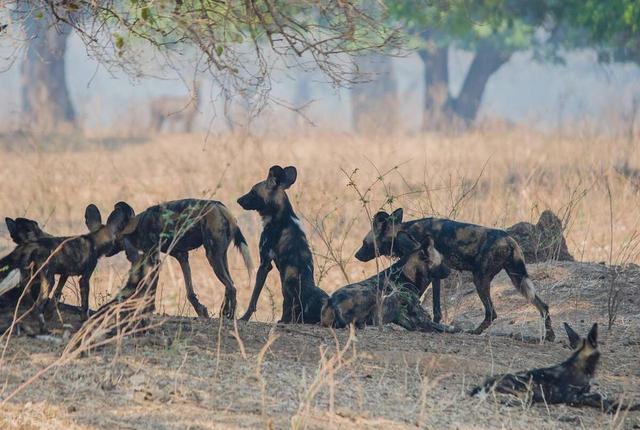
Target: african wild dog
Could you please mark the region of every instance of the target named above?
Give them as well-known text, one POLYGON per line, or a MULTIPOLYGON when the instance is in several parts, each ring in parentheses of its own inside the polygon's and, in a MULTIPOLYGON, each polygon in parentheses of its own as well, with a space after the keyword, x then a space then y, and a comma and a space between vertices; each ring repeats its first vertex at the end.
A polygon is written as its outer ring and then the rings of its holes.
POLYGON ((363 281, 342 287, 333 293, 323 306, 321 324, 326 327, 342 328, 352 323, 359 327, 368 324, 393 322, 411 331, 455 331, 432 321, 427 311, 420 305, 419 294, 433 277, 446 277, 450 271, 442 262, 442 258, 434 246, 433 241, 429 235, 420 243, 404 232, 399 232, 396 239, 396 245, 404 257, 387 269, 363 281))
MULTIPOLYGON (((129 220, 128 213, 120 208, 115 208, 108 218, 106 225, 102 224, 101 213, 95 205, 91 204, 85 210, 85 222, 91 233, 78 236, 66 237, 42 237, 19 245, 8 255, 0 260, 0 271, 15 275, 15 269, 19 270, 19 283, 25 285, 29 284, 33 273, 39 273, 31 282, 33 288, 39 288, 39 293, 35 303, 42 330, 45 331, 44 311, 48 301, 50 290, 54 284, 54 277, 57 273, 61 277, 80 276, 81 308, 83 320, 88 317, 89 307, 90 279, 100 257, 109 253, 115 244, 117 235, 127 224, 129 220)), ((65 283, 59 282, 57 289, 65 283)), ((54 297, 59 293, 54 291, 54 297)))
POLYGON ((528 405, 538 402, 544 402, 548 404, 556 404, 563 403, 573 406, 586 406, 598 408, 609 413, 615 412, 619 408, 633 410, 640 410, 640 405, 630 406, 624 406, 614 401, 609 400, 604 394, 597 392, 590 392, 591 388, 590 383, 594 375, 600 356, 597 340, 597 323, 593 325, 586 339, 579 336, 566 322, 565 326, 571 345, 575 351, 568 359, 561 363, 552 367, 529 370, 513 374, 506 374, 488 378, 483 384, 472 389, 470 396, 480 396, 492 393, 506 395, 505 403, 509 405, 528 405))
POLYGON ((258 183, 246 194, 238 199, 238 203, 246 210, 256 210, 262 218, 263 226, 259 244, 260 262, 252 295, 247 311, 241 319, 247 321, 256 310, 256 305, 267 276, 274 261, 279 271, 284 300, 281 323, 319 323, 322 303, 328 296, 324 291, 315 286, 313 261, 311 251, 306 236, 286 194, 286 190, 296 182, 297 170, 292 166, 286 167, 274 166, 269 169, 267 179, 258 183))
POLYGON ((188 299, 199 317, 208 317, 208 309, 200 303, 194 290, 189 262, 189 251, 203 246, 209 263, 217 277, 225 287, 225 297, 221 313, 228 318, 234 318, 236 305, 236 290, 229 271, 227 256, 228 247, 232 242, 240 251, 250 278, 252 274, 252 262, 247 243, 239 227, 235 218, 222 202, 211 200, 183 199, 163 203, 153 206, 136 215, 131 207, 123 201, 115 205, 130 214, 131 220, 119 237, 118 243, 108 255, 113 255, 123 250, 127 251, 127 257, 132 264, 137 257, 127 249, 136 249, 148 254, 156 252, 159 244, 161 252, 169 254, 179 262, 183 274, 188 299))
POLYGON ((36 240, 43 237, 53 237, 42 230, 37 222, 27 218, 22 218, 20 217, 13 219, 6 216, 5 220, 10 236, 15 244, 20 245, 26 242, 36 240))
MULTIPOLYGON (((544 319, 546 331, 545 338, 552 342, 555 337, 547 306, 537 295, 533 284, 528 275, 522 252, 518 244, 504 231, 445 219, 427 218, 402 223, 403 209, 398 209, 390 215, 383 211, 377 213, 372 219, 372 229, 365 237, 362 245, 355 255, 358 260, 365 262, 374 258, 378 255, 398 255, 397 250, 391 248, 399 231, 406 231, 418 240, 428 235, 432 236, 436 247, 443 256, 446 265, 453 269, 472 272, 476 289, 485 310, 484 321, 472 332, 478 334, 484 331, 497 317, 490 295, 491 280, 504 268, 517 290, 530 302, 534 304, 544 319)), ((440 301, 440 280, 433 280, 433 299, 434 321, 439 322, 441 318, 440 301)))

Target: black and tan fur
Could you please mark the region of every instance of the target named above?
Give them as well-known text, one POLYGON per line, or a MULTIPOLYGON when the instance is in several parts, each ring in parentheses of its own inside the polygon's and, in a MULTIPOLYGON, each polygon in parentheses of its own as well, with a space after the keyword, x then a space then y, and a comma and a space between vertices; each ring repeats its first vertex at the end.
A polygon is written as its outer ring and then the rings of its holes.
POLYGON ((6 217, 5 222, 11 238, 16 245, 20 245, 26 242, 33 241, 45 237, 52 237, 51 235, 43 231, 36 221, 26 218, 19 217, 14 219, 6 217))
POLYGON ((587 338, 582 338, 565 322, 565 326, 571 345, 575 351, 568 359, 557 365, 545 368, 536 369, 510 374, 505 374, 489 378, 481 385, 471 390, 470 395, 475 396, 492 393, 499 395, 506 404, 515 405, 529 405, 533 403, 542 402, 549 404, 558 404, 562 403, 574 406, 585 406, 597 408, 609 413, 616 412, 619 408, 633 410, 640 410, 640 405, 630 406, 624 406, 614 401, 609 400, 604 394, 597 392, 591 392, 591 381, 594 376, 600 357, 597 340, 598 330, 597 323, 592 326, 587 338))
MULTIPOLYGON (((520 247, 505 231, 440 218, 426 218, 402 223, 403 209, 398 209, 390 215, 385 212, 377 212, 372 221, 372 229, 364 238, 362 247, 354 254, 359 261, 368 261, 379 255, 399 255, 393 245, 398 232, 404 231, 419 240, 427 236, 432 236, 436 247, 442 255, 447 266, 455 270, 469 271, 473 274, 475 287, 485 309, 484 321, 472 332, 478 334, 484 331, 497 317, 490 295, 491 281, 501 270, 505 270, 516 288, 530 303, 534 304, 544 319, 546 331, 545 338, 551 342, 555 338, 547 306, 538 296, 528 274, 520 247)), ((440 280, 433 280, 433 299, 434 321, 441 321, 440 301, 440 280)))
POLYGON ((258 183, 246 194, 238 199, 238 203, 246 210, 256 210, 262 218, 263 228, 260 239, 260 264, 256 277, 256 281, 248 309, 241 319, 247 321, 255 311, 261 291, 274 262, 280 274, 283 297, 283 309, 281 323, 320 323, 320 314, 323 301, 329 296, 315 285, 312 254, 305 234, 287 196, 286 190, 296 182, 297 172, 294 166, 284 167, 274 166, 269 169, 267 179, 258 183))
POLYGON ((432 321, 428 313, 420 304, 419 294, 434 277, 446 277, 450 271, 442 262, 442 258, 434 246, 432 239, 428 236, 420 243, 404 232, 399 232, 396 244, 404 256, 389 268, 363 281, 342 287, 333 293, 322 308, 321 324, 326 327, 342 328, 353 323, 359 328, 366 324, 387 323, 392 322, 412 331, 455 331, 432 321))
MULTIPOLYGON (((157 251, 160 243, 160 251, 169 254, 179 262, 183 274, 188 299, 200 317, 209 317, 207 308, 199 302, 194 290, 189 262, 189 252, 203 245, 207 259, 217 277, 225 287, 225 297, 221 313, 228 318, 234 318, 236 305, 236 290, 228 268, 227 249, 232 242, 241 253, 250 278, 252 273, 252 263, 247 243, 234 217, 222 202, 211 200, 183 199, 155 205, 136 215, 128 204, 120 202, 115 205, 131 214, 131 220, 120 236, 120 240, 111 255, 126 249, 136 249, 148 254, 157 251), (125 242, 132 246, 127 248, 125 242)), ((133 263, 137 257, 127 252, 128 259, 133 263)))
MULTIPOLYGON (((116 242, 117 234, 126 226, 129 219, 127 213, 120 208, 115 208, 108 218, 106 224, 102 224, 101 214, 96 206, 92 204, 85 209, 85 220, 90 233, 78 236, 66 237, 42 237, 18 245, 9 255, 0 260, 0 270, 8 274, 14 273, 19 270, 19 281, 23 286, 31 280, 33 274, 38 273, 31 283, 34 288, 39 288, 39 292, 36 302, 36 307, 43 331, 45 326, 44 315, 44 310, 49 298, 55 275, 60 275, 61 279, 57 288, 62 286, 68 276, 80 276, 81 309, 83 318, 88 317, 89 307, 90 279, 100 257, 110 253, 116 242)), ((58 292, 54 290, 53 295, 58 296, 58 292)))

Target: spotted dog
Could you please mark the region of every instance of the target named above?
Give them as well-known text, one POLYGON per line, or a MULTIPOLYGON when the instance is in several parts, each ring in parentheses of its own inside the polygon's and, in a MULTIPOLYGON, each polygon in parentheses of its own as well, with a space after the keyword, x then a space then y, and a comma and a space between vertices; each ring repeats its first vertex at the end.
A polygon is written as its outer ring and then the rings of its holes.
POLYGON ((358 327, 379 322, 397 324, 411 331, 429 331, 450 332, 456 331, 432 321, 428 313, 420 304, 419 294, 434 277, 444 278, 449 275, 449 270, 442 262, 442 258, 434 246, 433 240, 428 236, 420 243, 404 232, 398 232, 396 245, 404 257, 387 269, 363 281, 343 287, 334 292, 323 306, 321 324, 326 327, 342 328, 352 323, 358 327))
POLYGON ((474 388, 470 391, 470 396, 482 396, 492 393, 509 405, 529 405, 533 403, 542 402, 549 404, 558 404, 563 403, 572 406, 584 406, 597 408, 608 413, 614 413, 619 409, 640 410, 640 405, 626 406, 608 399, 604 394, 597 392, 592 392, 590 383, 595 373, 600 357, 597 340, 598 332, 598 327, 597 323, 593 325, 586 338, 582 338, 565 322, 565 326, 571 345, 575 350, 567 360, 555 366, 496 376, 488 379, 481 385, 474 388))
MULTIPOLYGON (((391 214, 381 211, 372 218, 372 229, 365 237, 362 245, 355 255, 358 260, 366 262, 380 255, 400 255, 394 247, 394 243, 399 232, 404 230, 419 241, 428 236, 432 236, 437 250, 441 253, 447 266, 457 270, 472 272, 476 289, 485 310, 484 321, 472 332, 478 334, 484 331, 497 317, 490 295, 491 280, 503 269, 507 272, 514 286, 525 298, 537 308, 545 322, 545 338, 552 342, 555 338, 547 305, 536 294, 534 285, 529 277, 521 248, 505 231, 446 219, 426 218, 402 223, 403 213, 402 209, 398 209, 391 214)), ((433 303, 434 321, 441 321, 440 298, 440 280, 433 280, 433 303)))
POLYGON ((225 297, 221 312, 226 318, 234 318, 236 306, 236 289, 229 270, 227 256, 228 247, 232 243, 239 249, 248 273, 251 278, 253 265, 246 240, 235 218, 222 202, 211 200, 183 199, 163 203, 153 206, 136 215, 131 206, 124 202, 120 202, 115 205, 130 214, 130 221, 119 237, 118 243, 110 255, 126 250, 128 260, 133 264, 138 257, 136 250, 140 250, 146 255, 157 252, 160 243, 160 251, 169 254, 179 262, 183 274, 188 299, 200 317, 209 317, 207 308, 200 303, 194 289, 189 262, 189 252, 202 246, 204 247, 207 259, 217 277, 225 287, 225 297))
MULTIPOLYGON (((17 284, 25 286, 31 284, 33 288, 39 289, 36 305, 42 331, 46 331, 45 326, 44 312, 56 274, 65 279, 70 276, 80 276, 81 309, 83 320, 89 316, 90 280, 99 258, 110 253, 117 240, 117 236, 127 224, 129 220, 128 213, 120 208, 115 208, 109 216, 107 222, 103 224, 100 212, 95 205, 91 204, 85 210, 85 221, 90 232, 84 235, 67 237, 41 237, 18 245, 10 254, 0 260, 0 291, 8 278, 18 279, 17 284)), ((64 282, 60 281, 57 288, 61 288, 64 282)), ((54 289, 53 297, 60 293, 54 289)))
POLYGON ((241 319, 247 321, 255 311, 261 291, 274 262, 280 274, 283 297, 282 323, 319 323, 322 303, 328 296, 324 291, 315 286, 312 254, 305 234, 285 191, 295 183, 298 171, 292 166, 286 167, 272 166, 266 179, 254 185, 248 193, 238 199, 240 206, 246 210, 256 210, 261 217, 263 224, 259 247, 260 261, 255 284, 247 311, 241 319))

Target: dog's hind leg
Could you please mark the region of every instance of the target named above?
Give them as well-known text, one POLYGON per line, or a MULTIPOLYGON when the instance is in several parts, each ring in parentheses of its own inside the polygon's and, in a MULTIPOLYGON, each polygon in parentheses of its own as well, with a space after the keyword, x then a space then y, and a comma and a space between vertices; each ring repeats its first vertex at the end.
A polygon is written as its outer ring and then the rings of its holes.
POLYGON ((484 320, 482 322, 477 328, 472 331, 473 334, 480 334, 487 328, 488 328, 497 317, 490 295, 490 285, 493 277, 487 276, 486 274, 474 273, 474 283, 477 292, 483 305, 485 312, 484 320))
POLYGON ((226 252, 226 248, 221 252, 217 250, 212 250, 206 247, 206 256, 216 275, 225 287, 225 299, 220 314, 229 319, 233 319, 235 314, 236 303, 236 290, 227 268, 228 267, 226 252))
POLYGON ((544 338, 549 341, 555 341, 555 335, 549 313, 548 305, 542 301, 535 291, 535 287, 528 274, 521 249, 514 240, 511 244, 512 248, 511 258, 505 262, 505 269, 513 284, 520 293, 531 303, 535 306, 544 320, 545 328, 545 333, 544 338))
POLYGON ((194 290, 188 254, 187 252, 178 252, 170 254, 179 262, 182 271, 188 300, 192 305, 198 316, 201 317, 208 318, 209 316, 207 308, 199 302, 194 290))
POLYGON ((432 304, 433 312, 433 322, 438 323, 442 320, 441 303, 441 279, 432 279, 432 288, 433 306, 432 304))

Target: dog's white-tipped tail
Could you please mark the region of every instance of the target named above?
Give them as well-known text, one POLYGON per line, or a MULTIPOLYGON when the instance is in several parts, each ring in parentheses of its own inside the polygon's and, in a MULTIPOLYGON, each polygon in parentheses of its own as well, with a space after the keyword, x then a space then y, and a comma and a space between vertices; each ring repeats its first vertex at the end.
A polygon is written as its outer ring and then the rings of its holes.
POLYGON ((0 297, 15 288, 20 284, 21 278, 21 274, 19 269, 13 269, 0 283, 0 297))
POLYGON ((533 283, 530 278, 526 277, 522 279, 520 288, 520 292, 526 297, 529 302, 533 302, 535 298, 536 292, 535 287, 533 283))
POLYGON ((249 248, 246 242, 239 244, 239 250, 242 256, 250 281, 253 277, 254 267, 249 248))

